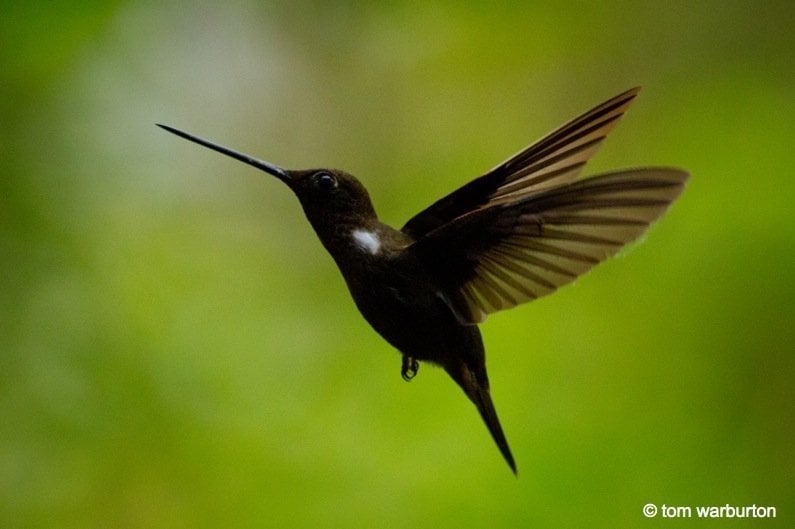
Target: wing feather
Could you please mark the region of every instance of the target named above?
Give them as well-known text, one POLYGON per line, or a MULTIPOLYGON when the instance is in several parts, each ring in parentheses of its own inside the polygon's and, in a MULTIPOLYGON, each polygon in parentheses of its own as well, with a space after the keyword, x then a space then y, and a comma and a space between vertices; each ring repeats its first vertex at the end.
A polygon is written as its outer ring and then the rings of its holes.
POLYGON ((496 203, 516 200, 575 180, 586 163, 596 152, 606 136, 614 127, 633 101, 640 89, 636 87, 612 98, 565 124, 495 167, 485 174, 439 200, 409 220, 401 230, 416 239, 472 210, 496 203))
POLYGON ((495 203, 468 213, 430 232, 410 247, 428 267, 444 288, 462 294, 453 298, 464 304, 453 309, 468 322, 479 323, 490 313, 512 307, 551 293, 617 252, 626 244, 637 239, 666 209, 681 192, 689 174, 683 171, 665 168, 646 168, 607 173, 570 184, 552 188, 508 202, 495 203))

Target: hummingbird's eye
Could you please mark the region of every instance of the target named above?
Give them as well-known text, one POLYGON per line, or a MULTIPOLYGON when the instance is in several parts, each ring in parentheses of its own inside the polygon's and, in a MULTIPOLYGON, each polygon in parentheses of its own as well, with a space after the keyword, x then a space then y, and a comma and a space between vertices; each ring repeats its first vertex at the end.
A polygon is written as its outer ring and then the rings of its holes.
POLYGON ((319 189, 323 191, 330 191, 336 188, 338 185, 337 179, 331 174, 326 172, 317 172, 313 177, 314 185, 319 189))

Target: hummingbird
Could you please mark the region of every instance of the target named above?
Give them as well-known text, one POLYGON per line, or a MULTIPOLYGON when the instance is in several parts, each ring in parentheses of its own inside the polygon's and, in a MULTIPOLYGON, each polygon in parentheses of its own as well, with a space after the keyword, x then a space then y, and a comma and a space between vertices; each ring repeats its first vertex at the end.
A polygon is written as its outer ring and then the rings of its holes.
POLYGON ((541 138, 489 171, 428 206, 398 230, 380 222, 366 188, 352 174, 336 169, 290 170, 244 154, 167 125, 156 124, 167 131, 262 170, 286 184, 297 197, 310 224, 338 267, 358 309, 371 326, 402 355, 401 376, 408 381, 418 373, 420 361, 442 367, 474 404, 511 471, 517 475, 517 467, 491 398, 483 341, 478 326, 489 314, 540 298, 569 283, 640 236, 681 193, 690 174, 677 168, 653 167, 619 170, 579 179, 580 172, 635 99, 639 86, 613 97, 541 138))

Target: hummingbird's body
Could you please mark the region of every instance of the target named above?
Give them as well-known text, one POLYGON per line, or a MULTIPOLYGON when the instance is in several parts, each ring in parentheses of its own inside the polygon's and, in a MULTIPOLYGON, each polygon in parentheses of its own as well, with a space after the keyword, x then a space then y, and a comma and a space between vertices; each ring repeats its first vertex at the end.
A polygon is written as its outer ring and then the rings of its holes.
POLYGON ((401 374, 408 380, 416 374, 419 360, 442 366, 474 403, 512 471, 517 470, 490 396, 483 343, 477 325, 491 312, 509 308, 547 294, 568 283, 639 236, 681 192, 688 173, 675 169, 651 168, 620 171, 577 180, 580 169, 596 150, 639 91, 635 88, 605 102, 539 140, 479 178, 448 195, 413 217, 400 231, 379 222, 365 187, 353 176, 340 170, 322 169, 289 171, 163 125, 166 130, 259 168, 279 178, 294 191, 318 237, 337 263, 358 309, 377 332, 403 355, 401 374))
POLYGON ((408 249, 415 241, 410 235, 379 222, 366 191, 353 176, 340 171, 328 171, 339 182, 345 182, 357 189, 361 202, 346 215, 341 213, 332 223, 309 201, 302 204, 309 220, 324 246, 338 265, 358 309, 374 329, 403 355, 402 376, 408 381, 417 373, 418 361, 429 361, 444 368, 475 404, 500 450, 513 470, 516 470, 513 457, 503 433, 490 396, 483 343, 478 326, 461 322, 455 314, 443 288, 416 253, 408 249))

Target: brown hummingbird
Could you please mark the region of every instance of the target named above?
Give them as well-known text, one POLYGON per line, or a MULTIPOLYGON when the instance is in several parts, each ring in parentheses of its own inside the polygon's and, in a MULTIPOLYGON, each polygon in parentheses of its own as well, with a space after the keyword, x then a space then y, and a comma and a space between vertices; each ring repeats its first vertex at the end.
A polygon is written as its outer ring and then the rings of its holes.
POLYGON ((161 124, 165 130, 265 171, 285 183, 296 194, 311 225, 338 266, 358 309, 374 329, 402 354, 401 376, 408 381, 417 373, 420 360, 442 366, 475 405, 504 458, 515 474, 517 468, 491 399, 482 339, 477 325, 491 313, 537 299, 570 282, 641 235, 680 194, 689 175, 683 170, 661 167, 620 170, 578 179, 580 171, 638 94, 639 88, 633 88, 599 105, 552 132, 484 174, 427 207, 397 230, 379 221, 365 187, 351 174, 335 169, 288 170, 161 124))

